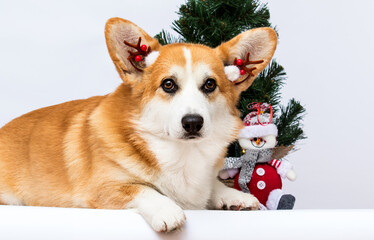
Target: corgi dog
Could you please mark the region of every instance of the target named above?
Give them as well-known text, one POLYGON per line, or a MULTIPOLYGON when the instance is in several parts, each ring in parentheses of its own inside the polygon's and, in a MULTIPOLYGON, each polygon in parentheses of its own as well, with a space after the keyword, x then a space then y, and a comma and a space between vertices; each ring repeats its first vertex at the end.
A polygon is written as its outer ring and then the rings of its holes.
POLYGON ((277 35, 272 28, 259 28, 244 32, 215 48, 198 44, 176 43, 163 46, 132 22, 119 18, 113 18, 106 21, 105 34, 109 54, 123 82, 115 91, 107 95, 72 101, 36 110, 13 120, 0 129, 0 204, 111 209, 135 209, 157 232, 166 232, 181 228, 186 220, 183 209, 220 209, 243 210, 258 209, 259 201, 251 195, 227 187, 216 178, 223 165, 228 145, 237 138, 242 125, 236 105, 241 92, 247 89, 256 77, 269 64, 277 44, 277 35), (237 60, 247 57, 247 61, 237 60))

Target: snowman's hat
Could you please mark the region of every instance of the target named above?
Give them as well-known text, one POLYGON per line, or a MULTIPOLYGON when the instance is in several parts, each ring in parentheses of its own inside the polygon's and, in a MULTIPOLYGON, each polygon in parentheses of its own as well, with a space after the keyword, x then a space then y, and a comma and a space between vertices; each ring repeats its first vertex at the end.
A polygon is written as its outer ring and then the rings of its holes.
POLYGON ((261 137, 271 135, 278 136, 278 130, 276 126, 273 122, 273 111, 271 105, 267 103, 259 103, 256 102, 248 104, 247 108, 252 111, 244 118, 243 122, 245 127, 241 130, 239 134, 239 138, 248 138, 261 137), (270 113, 266 113, 264 112, 270 108, 270 113))

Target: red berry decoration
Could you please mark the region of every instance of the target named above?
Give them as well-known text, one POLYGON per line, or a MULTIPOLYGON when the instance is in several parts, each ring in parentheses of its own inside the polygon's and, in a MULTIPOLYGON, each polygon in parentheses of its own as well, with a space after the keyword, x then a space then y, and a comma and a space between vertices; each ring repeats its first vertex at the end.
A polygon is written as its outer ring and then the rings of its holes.
MULTIPOLYGON (((236 62, 237 65, 240 66, 243 64, 243 60, 242 59, 238 59, 236 62)), ((243 75, 243 74, 242 73, 242 75, 243 75)))
POLYGON ((147 46, 146 45, 142 45, 141 48, 141 50, 145 52, 147 50, 147 46))
POLYGON ((135 58, 136 63, 137 62, 140 62, 142 59, 143 58, 139 55, 138 54, 135 58))
POLYGON ((246 73, 246 71, 242 69, 240 71, 240 75, 245 75, 246 73))

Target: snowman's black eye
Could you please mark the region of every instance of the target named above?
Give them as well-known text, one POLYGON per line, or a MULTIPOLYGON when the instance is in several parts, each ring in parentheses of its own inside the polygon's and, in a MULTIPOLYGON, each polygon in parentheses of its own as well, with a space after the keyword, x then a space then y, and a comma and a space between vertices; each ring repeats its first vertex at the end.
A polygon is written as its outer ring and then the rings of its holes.
POLYGON ((257 138, 253 138, 253 141, 257 141, 257 138))

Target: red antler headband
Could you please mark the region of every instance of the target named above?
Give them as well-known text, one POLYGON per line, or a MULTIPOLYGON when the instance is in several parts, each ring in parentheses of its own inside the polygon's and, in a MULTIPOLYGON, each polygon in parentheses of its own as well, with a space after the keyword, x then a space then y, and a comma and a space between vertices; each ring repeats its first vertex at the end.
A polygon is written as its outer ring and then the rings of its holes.
MULTIPOLYGON (((264 60, 260 60, 252 61, 249 60, 250 53, 248 52, 244 61, 240 59, 235 58, 233 63, 234 71, 234 75, 231 73, 225 73, 231 75, 229 79, 234 82, 235 85, 238 85, 246 81, 250 76, 254 76, 253 71, 257 68, 255 67, 247 68, 247 65, 252 64, 259 64, 264 62, 264 60), (237 76, 235 73, 236 72, 235 67, 239 70, 240 75, 245 75, 247 72, 248 76, 246 78, 239 82, 234 81, 239 77, 239 73, 237 76)), ((151 51, 151 47, 146 45, 141 45, 141 37, 139 37, 137 44, 132 44, 124 40, 124 44, 136 50, 135 52, 128 50, 129 55, 127 59, 131 64, 137 71, 144 72, 141 68, 145 67, 144 61, 145 57, 147 57, 151 51)), ((227 67, 230 68, 230 66, 227 67)))
POLYGON ((259 64, 264 62, 264 60, 260 60, 252 61, 249 60, 250 53, 248 52, 246 55, 246 56, 245 60, 235 58, 233 62, 233 65, 239 68, 240 74, 241 75, 245 75, 247 72, 248 76, 246 78, 239 82, 234 81, 234 85, 238 85, 246 81, 249 77, 254 76, 253 71, 257 68, 255 67, 247 68, 247 65, 252 64, 259 64))
POLYGON ((132 44, 124 40, 124 44, 136 50, 136 52, 131 52, 133 51, 128 50, 129 55, 127 59, 128 60, 129 60, 132 66, 138 71, 142 72, 143 70, 138 67, 140 64, 140 67, 144 67, 144 64, 141 62, 143 62, 145 57, 151 52, 151 47, 146 45, 141 45, 141 37, 139 37, 137 44, 132 44))

